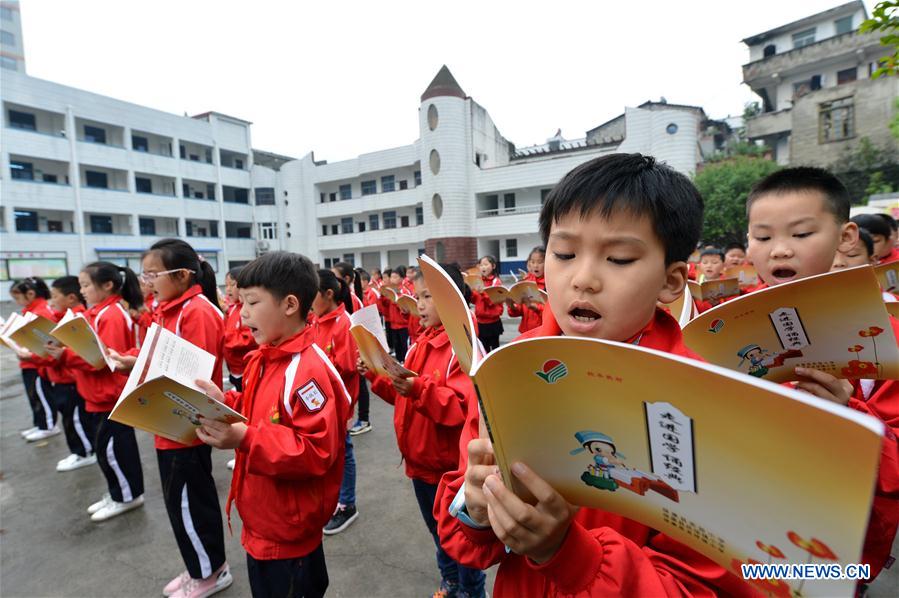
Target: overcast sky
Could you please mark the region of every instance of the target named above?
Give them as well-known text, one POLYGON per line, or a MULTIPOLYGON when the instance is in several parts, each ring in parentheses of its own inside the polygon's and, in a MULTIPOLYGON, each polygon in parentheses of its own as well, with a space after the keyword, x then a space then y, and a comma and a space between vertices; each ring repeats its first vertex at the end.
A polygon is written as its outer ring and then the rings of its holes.
POLYGON ((647 0, 643 2, 573 1, 511 2, 487 0, 320 2, 203 0, 21 0, 27 70, 30 75, 177 114, 217 111, 252 121, 253 147, 299 157, 315 150, 316 158, 334 161, 413 142, 417 138, 419 97, 442 64, 447 64, 464 90, 488 110, 504 136, 519 146, 541 143, 559 127, 567 138, 583 137, 585 131, 648 99, 703 106, 710 117, 737 115, 754 96, 741 82, 741 65, 749 60, 741 39, 840 4, 840 0, 754 0, 750 2, 647 0))

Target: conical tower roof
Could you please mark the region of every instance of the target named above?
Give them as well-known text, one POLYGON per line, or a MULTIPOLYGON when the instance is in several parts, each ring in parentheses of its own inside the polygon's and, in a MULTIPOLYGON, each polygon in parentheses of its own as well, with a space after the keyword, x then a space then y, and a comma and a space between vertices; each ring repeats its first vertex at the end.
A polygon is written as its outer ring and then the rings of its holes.
POLYGON ((421 102, 434 97, 444 96, 457 97, 465 100, 467 96, 458 83, 446 65, 443 65, 421 97, 421 102))

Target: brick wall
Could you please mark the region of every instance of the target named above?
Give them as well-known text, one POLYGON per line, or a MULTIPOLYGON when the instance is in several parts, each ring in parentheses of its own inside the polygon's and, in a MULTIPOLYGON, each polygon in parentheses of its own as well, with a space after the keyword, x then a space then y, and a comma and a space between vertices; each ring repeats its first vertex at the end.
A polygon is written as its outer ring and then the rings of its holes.
POLYGON ((436 260, 449 263, 456 262, 464 269, 476 264, 477 260, 477 239, 474 237, 446 237, 442 238, 429 239, 425 241, 425 250, 426 254, 436 260), (443 255, 438 257, 437 247, 437 243, 441 243, 443 247, 443 255))

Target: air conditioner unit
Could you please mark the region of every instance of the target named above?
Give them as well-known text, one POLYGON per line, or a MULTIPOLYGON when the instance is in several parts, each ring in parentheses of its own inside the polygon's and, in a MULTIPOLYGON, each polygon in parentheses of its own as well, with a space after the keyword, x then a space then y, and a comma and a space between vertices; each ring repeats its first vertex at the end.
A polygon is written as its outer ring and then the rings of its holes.
POLYGON ((259 240, 256 244, 257 255, 260 255, 269 251, 270 245, 268 241, 264 240, 259 240))

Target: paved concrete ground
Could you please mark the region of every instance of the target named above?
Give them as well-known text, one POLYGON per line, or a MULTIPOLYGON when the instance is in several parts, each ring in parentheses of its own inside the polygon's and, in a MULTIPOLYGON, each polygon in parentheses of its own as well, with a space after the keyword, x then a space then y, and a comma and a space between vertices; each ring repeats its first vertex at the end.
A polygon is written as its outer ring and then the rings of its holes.
MULTIPOLYGON (((54 464, 68 453, 61 435, 40 443, 26 444, 17 432, 30 425, 30 412, 26 404, 15 359, 6 349, 0 356, 0 595, 7 597, 83 596, 100 597, 160 596, 162 586, 183 568, 164 508, 151 436, 138 431, 146 488, 144 508, 100 524, 92 523, 84 509, 103 494, 106 486, 97 466, 66 473, 56 473, 54 464)), ((373 396, 371 409, 374 431, 355 438, 358 472, 357 490, 360 518, 346 532, 323 541, 331 580, 330 596, 429 596, 439 582, 432 543, 419 514, 410 483, 404 475, 394 438, 391 407, 373 396)), ((224 597, 249 596, 244 553, 239 542, 240 517, 233 513, 235 535, 225 539, 235 581, 233 587, 220 595, 224 597)), ((868 594, 873 597, 899 596, 899 565, 881 575, 868 594)), ((231 475, 225 467, 229 454, 214 450, 214 470, 223 506, 231 475)), ((517 323, 507 322, 504 342, 515 336, 517 323)), ((488 592, 495 573, 488 572, 488 592)), ((899 556, 899 540, 892 551, 899 556)))

